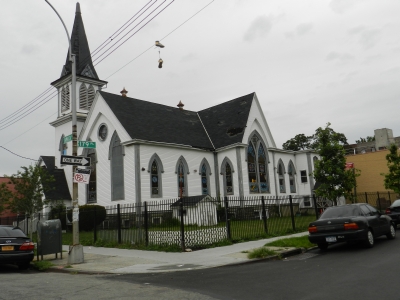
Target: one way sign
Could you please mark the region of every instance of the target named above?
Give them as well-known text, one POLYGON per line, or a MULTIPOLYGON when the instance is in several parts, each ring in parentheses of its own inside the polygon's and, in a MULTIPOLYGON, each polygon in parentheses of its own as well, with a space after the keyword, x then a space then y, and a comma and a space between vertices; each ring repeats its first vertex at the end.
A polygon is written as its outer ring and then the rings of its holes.
POLYGON ((68 165, 85 166, 89 166, 91 165, 91 161, 90 158, 86 157, 71 156, 61 155, 61 165, 68 165))

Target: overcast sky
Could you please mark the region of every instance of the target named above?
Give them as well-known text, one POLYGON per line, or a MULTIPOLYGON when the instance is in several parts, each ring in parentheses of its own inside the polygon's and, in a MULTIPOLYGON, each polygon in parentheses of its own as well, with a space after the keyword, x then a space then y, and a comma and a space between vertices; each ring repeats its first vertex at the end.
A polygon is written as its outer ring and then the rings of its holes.
MULTIPOLYGON (((377 128, 391 128, 395 137, 400 135, 399 120, 400 80, 400 0, 249 0, 245 1, 221 0, 175 0, 172 4, 118 49, 95 67, 100 78, 109 82, 105 91, 118 94, 125 86, 128 96, 176 107, 181 100, 187 110, 197 111, 256 91, 277 147, 300 132, 310 136, 319 127, 329 122, 335 131, 344 133, 351 144, 361 137, 372 136, 377 128), (159 52, 151 44, 168 35, 162 42, 165 46, 160 55, 164 62, 162 70, 158 68, 159 52), (172 31, 211 1, 210 5, 170 35, 172 31), (149 48, 142 56, 136 57, 149 48)), ((5 119, 46 90, 51 82, 59 78, 66 57, 68 45, 64 28, 55 13, 44 0, 1 1, 0 24, 0 76, 1 84, 0 145, 21 156, 36 159, 41 155, 55 155, 55 143, 54 128, 48 124, 56 118, 57 102, 55 97, 23 119, 8 127, 14 118, 5 119)), ((109 37, 150 0, 114 0, 80 0, 81 10, 90 49, 94 50, 109 37)), ((16 173, 21 167, 33 163, 0 148, 0 176, 16 173)), ((64 0, 49 0, 62 17, 71 34, 76 1, 64 0)))

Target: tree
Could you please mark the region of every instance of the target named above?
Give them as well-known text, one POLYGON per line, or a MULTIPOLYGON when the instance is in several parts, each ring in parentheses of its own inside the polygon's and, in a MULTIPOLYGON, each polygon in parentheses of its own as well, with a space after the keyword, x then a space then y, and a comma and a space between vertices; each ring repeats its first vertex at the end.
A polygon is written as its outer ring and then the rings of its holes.
POLYGON ((37 165, 33 166, 31 165, 28 167, 22 167, 22 171, 18 171, 17 174, 11 176, 10 180, 14 185, 15 192, 12 195, 9 205, 10 209, 14 212, 24 213, 32 217, 36 213, 42 209, 44 205, 51 199, 44 199, 44 193, 52 189, 51 183, 55 181, 54 177, 48 173, 46 169, 37 165))
POLYGON ((0 214, 6 209, 8 208, 8 204, 12 195, 12 193, 5 182, 4 182, 0 184, 0 214))
MULTIPOLYGON (((296 151, 308 149, 316 150, 318 145, 318 138, 316 134, 309 136, 307 136, 303 134, 298 134, 293 138, 285 142, 281 147, 285 150, 289 150, 296 151)), ((340 144, 347 145, 347 140, 346 136, 342 133, 334 133, 336 134, 336 138, 340 144)), ((328 131, 333 131, 333 129, 329 128, 328 127, 328 131)))
POLYGON ((397 145, 392 143, 389 149, 389 153, 386 156, 387 164, 389 171, 389 173, 385 174, 381 174, 385 176, 384 180, 384 184, 386 189, 390 189, 397 193, 398 194, 400 194, 400 157, 397 145))
POLYGON ((285 142, 282 146, 284 150, 288 150, 297 151, 301 150, 310 149, 311 142, 313 137, 311 136, 306 136, 303 134, 297 134, 295 137, 285 142))
POLYGON ((336 133, 331 127, 329 122, 325 128, 318 128, 314 136, 315 148, 321 158, 315 162, 314 178, 319 185, 315 192, 316 196, 321 196, 336 202, 338 197, 343 196, 352 198, 352 192, 356 184, 355 178, 359 176, 358 171, 346 170, 345 149, 344 151, 343 143, 348 141, 342 133, 336 133))
POLYGON ((364 143, 368 142, 372 142, 375 141, 375 137, 373 136, 368 136, 365 138, 361 138, 360 136, 360 140, 356 140, 356 144, 364 143))

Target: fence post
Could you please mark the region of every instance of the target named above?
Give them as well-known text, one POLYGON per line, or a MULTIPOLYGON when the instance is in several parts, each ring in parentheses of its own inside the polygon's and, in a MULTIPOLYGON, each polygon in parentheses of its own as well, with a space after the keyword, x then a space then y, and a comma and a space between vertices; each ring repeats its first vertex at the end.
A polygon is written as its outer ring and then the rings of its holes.
POLYGON ((262 218, 264 226, 264 230, 267 235, 268 233, 267 221, 266 210, 264 196, 261 196, 262 208, 262 218))
POLYGON ((379 198, 377 198, 379 210, 381 213, 381 203, 380 199, 379 192, 377 192, 377 197, 379 198))
POLYGON ((144 219, 145 235, 145 245, 148 246, 149 242, 148 221, 148 212, 147 201, 145 201, 144 204, 144 219))
POLYGON ((228 197, 225 196, 224 198, 225 214, 226 225, 227 233, 227 239, 230 240, 231 240, 231 236, 230 219, 228 217, 228 197))
POLYGON ((94 208, 94 233, 93 240, 94 238, 94 243, 96 243, 97 239, 97 218, 96 205, 94 208))
POLYGON ((121 217, 120 208, 120 204, 117 204, 117 223, 118 239, 118 243, 121 244, 121 217))
POLYGON ((289 195, 290 211, 291 215, 292 225, 293 231, 295 231, 295 222, 294 215, 293 206, 292 195, 289 195))
POLYGON ((181 243, 181 248, 182 252, 185 252, 185 245, 184 228, 184 203, 183 203, 184 201, 182 197, 180 200, 180 225, 181 243))
POLYGON ((316 197, 314 193, 312 197, 313 198, 313 202, 314 206, 316 219, 320 218, 319 217, 318 209, 317 204, 316 197))
POLYGON ((365 192, 365 198, 367 205, 368 203, 368 199, 367 192, 365 192))
POLYGON ((17 214, 17 227, 19 227, 19 214, 17 214))

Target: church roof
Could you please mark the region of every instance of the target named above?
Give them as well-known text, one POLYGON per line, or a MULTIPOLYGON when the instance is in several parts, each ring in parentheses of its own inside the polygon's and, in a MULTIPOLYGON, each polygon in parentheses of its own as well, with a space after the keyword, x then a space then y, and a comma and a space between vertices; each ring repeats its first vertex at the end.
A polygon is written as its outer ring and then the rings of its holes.
POLYGON ((45 166, 48 173, 54 177, 55 181, 50 184, 53 189, 45 192, 45 198, 49 200, 72 200, 71 196, 64 171, 64 169, 57 169, 55 166, 55 156, 41 156, 40 158, 43 162, 45 166))
POLYGON ((199 114, 206 129, 216 149, 237 143, 241 143, 243 138, 244 131, 247 123, 251 106, 255 93, 252 93, 206 109, 199 112, 199 114))
MULTIPOLYGON (((86 35, 82 18, 79 3, 76 3, 76 9, 75 18, 72 32, 71 36, 72 52, 75 56, 76 66, 76 74, 79 75, 89 77, 94 79, 99 80, 99 78, 94 68, 86 35)), ((60 78, 65 76, 71 74, 72 68, 71 63, 69 60, 69 53, 68 51, 65 65, 63 67, 60 78)))
POLYGON ((101 91, 100 93, 103 98, 132 139, 187 145, 197 148, 213 150, 219 148, 240 142, 242 142, 243 134, 247 121, 254 93, 229 101, 199 112, 200 113, 167 106, 146 101, 113 94, 101 91))

